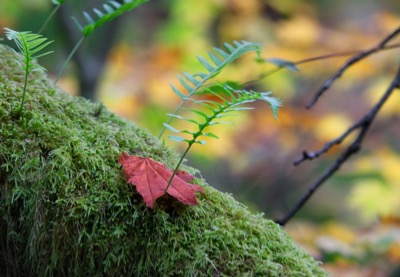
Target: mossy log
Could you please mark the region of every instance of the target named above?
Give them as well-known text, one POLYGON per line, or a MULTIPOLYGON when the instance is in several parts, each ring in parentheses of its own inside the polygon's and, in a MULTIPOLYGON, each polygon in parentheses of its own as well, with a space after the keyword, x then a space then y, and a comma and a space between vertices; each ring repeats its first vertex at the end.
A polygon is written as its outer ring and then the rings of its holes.
POLYGON ((82 98, 70 96, 54 86, 42 72, 35 72, 30 75, 25 105, 22 114, 18 113, 23 87, 24 73, 19 63, 22 59, 8 48, 0 44, 0 248, 0 275, 11 276, 248 276, 326 276, 317 261, 296 245, 281 227, 259 214, 253 214, 230 196, 216 190, 198 178, 195 182, 204 187, 205 194, 198 194, 199 206, 185 206, 172 199, 160 199, 154 209, 147 208, 134 188, 126 183, 120 166, 117 162, 119 155, 124 151, 134 155, 153 158, 172 168, 177 162, 177 155, 161 143, 145 130, 115 115, 99 104, 92 103, 82 98))

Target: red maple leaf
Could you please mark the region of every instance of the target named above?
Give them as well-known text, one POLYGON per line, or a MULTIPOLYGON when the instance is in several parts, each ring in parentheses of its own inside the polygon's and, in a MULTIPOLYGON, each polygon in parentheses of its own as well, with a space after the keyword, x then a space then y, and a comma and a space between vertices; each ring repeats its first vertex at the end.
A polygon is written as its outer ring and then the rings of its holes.
MULTIPOLYGON (((164 195, 164 192, 173 173, 173 171, 169 170, 165 165, 150 158, 146 158, 135 156, 131 156, 123 151, 118 161, 122 166, 127 182, 134 185, 148 207, 153 208, 155 201, 160 197, 164 195)), ((202 187, 187 183, 194 179, 193 176, 183 171, 178 171, 168 188, 167 193, 187 205, 197 205, 196 195, 196 191, 203 192, 202 187)))

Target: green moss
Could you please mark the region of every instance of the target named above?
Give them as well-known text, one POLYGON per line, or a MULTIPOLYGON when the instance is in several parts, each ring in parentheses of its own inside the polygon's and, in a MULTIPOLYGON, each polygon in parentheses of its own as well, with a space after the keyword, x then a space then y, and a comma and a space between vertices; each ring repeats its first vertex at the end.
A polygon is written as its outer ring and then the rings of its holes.
POLYGON ((155 159, 172 167, 177 161, 177 155, 160 143, 146 131, 110 112, 99 104, 94 104, 81 98, 72 97, 52 86, 49 80, 41 72, 35 72, 30 78, 23 117, 18 117, 18 110, 22 95, 23 73, 17 62, 19 57, 7 48, 0 45, 0 265, 10 276, 120 276, 124 275, 133 276, 322 276, 327 275, 310 256, 295 245, 291 238, 277 225, 259 215, 252 214, 242 205, 226 194, 220 193, 200 180, 196 182, 204 187, 205 194, 198 194, 199 206, 191 207, 160 199, 153 210, 146 208, 142 200, 133 187, 126 183, 117 160, 122 151, 155 159))

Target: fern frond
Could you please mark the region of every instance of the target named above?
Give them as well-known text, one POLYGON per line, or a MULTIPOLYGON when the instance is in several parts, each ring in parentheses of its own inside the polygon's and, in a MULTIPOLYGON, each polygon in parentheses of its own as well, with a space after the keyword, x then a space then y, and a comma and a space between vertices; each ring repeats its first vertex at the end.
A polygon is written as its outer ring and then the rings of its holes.
POLYGON ((25 72, 23 94, 19 111, 19 114, 21 114, 25 98, 29 72, 30 73, 34 71, 41 70, 45 71, 46 69, 34 62, 34 60, 49 54, 53 52, 53 51, 43 53, 39 53, 53 41, 49 41, 45 38, 40 35, 29 32, 21 32, 15 31, 9 28, 4 28, 6 36, 9 40, 13 40, 24 57, 22 66, 25 72))
POLYGON ((47 70, 33 61, 36 59, 42 57, 49 54, 53 52, 53 51, 42 53, 37 53, 39 52, 49 45, 53 41, 46 41, 48 40, 40 35, 29 32, 21 32, 15 31, 9 28, 4 28, 6 36, 9 40, 13 40, 24 57, 24 61, 22 65, 27 74, 34 71, 39 70, 47 70))
MULTIPOLYGON (((244 90, 236 90, 228 86, 221 85, 221 87, 226 93, 227 97, 223 97, 222 95, 211 90, 208 90, 208 94, 213 96, 220 100, 219 102, 210 100, 196 100, 190 99, 195 104, 203 107, 205 111, 201 111, 197 109, 182 108, 200 117, 202 121, 197 120, 173 114, 169 114, 169 116, 194 124, 197 129, 197 132, 191 132, 187 130, 179 130, 173 127, 168 123, 164 123, 164 126, 174 133, 189 134, 193 136, 191 138, 179 139, 179 141, 185 141, 190 145, 196 142, 199 137, 204 136, 210 136, 203 132, 205 128, 219 124, 229 124, 232 122, 222 121, 218 120, 224 117, 233 116, 240 111, 253 109, 244 105, 259 100, 267 102, 273 112, 274 117, 277 118, 278 109, 281 105, 281 101, 274 97, 270 96, 270 92, 259 92, 244 90)), ((210 137, 216 137, 215 135, 210 137)))
POLYGON ((170 184, 181 163, 190 149, 195 144, 206 144, 205 140, 199 139, 202 137, 218 138, 218 136, 213 133, 204 131, 206 128, 221 124, 230 124, 233 122, 227 121, 221 121, 220 119, 224 117, 233 116, 238 112, 251 109, 252 108, 245 105, 260 100, 268 103, 273 112, 275 119, 277 116, 278 109, 281 105, 280 100, 271 96, 270 97, 271 92, 259 92, 244 90, 236 90, 228 86, 221 84, 221 88, 226 92, 227 97, 224 97, 220 94, 208 89, 208 93, 221 100, 220 102, 209 100, 196 100, 188 98, 196 104, 202 106, 205 110, 204 112, 197 109, 185 109, 200 117, 200 120, 196 120, 172 114, 171 116, 178 119, 186 121, 194 125, 196 130, 195 131, 183 130, 179 130, 172 126, 168 123, 164 123, 165 128, 179 135, 169 136, 170 139, 179 142, 186 142, 188 145, 185 151, 177 165, 169 182, 170 184))
MULTIPOLYGON (((185 93, 171 84, 172 91, 182 100, 173 114, 176 114, 186 102, 189 99, 208 83, 207 82, 217 76, 222 70, 225 67, 248 52, 255 52, 257 53, 261 51, 261 44, 257 43, 249 42, 243 40, 241 41, 234 41, 233 44, 225 43, 225 50, 215 47, 214 46, 213 51, 209 51, 208 54, 210 62, 200 56, 196 57, 206 70, 206 73, 197 73, 193 75, 184 72, 183 75, 178 75, 178 79, 185 90, 185 93)), ((160 133, 159 137, 160 139, 166 129, 165 127, 160 133)), ((170 117, 168 124, 171 122, 173 117, 170 117)))
POLYGON ((72 17, 78 28, 85 37, 89 36, 95 30, 106 23, 109 22, 125 13, 130 11, 135 8, 148 1, 149 0, 124 0, 123 4, 111 0, 104 4, 103 3, 103 7, 104 11, 99 11, 101 10, 95 8, 91 11, 96 15, 92 17, 88 12, 83 12, 83 16, 86 18, 87 23, 82 26, 76 18, 72 17))

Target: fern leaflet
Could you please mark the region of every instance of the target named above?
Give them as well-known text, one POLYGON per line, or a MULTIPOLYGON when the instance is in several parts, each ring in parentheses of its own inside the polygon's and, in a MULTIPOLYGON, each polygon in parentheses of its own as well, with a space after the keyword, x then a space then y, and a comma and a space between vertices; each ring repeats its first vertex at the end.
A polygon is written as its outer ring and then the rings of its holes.
MULTIPOLYGON (((200 56, 197 57, 199 61, 207 71, 206 73, 199 73, 192 75, 188 73, 183 73, 183 76, 179 75, 177 76, 182 86, 185 88, 186 92, 184 92, 172 85, 170 86, 175 94, 183 100, 180 103, 173 114, 171 115, 167 124, 169 124, 177 113, 186 102, 189 99, 201 88, 207 84, 207 82, 214 78, 221 72, 223 68, 242 56, 249 52, 257 52, 261 51, 261 44, 249 42, 243 40, 241 41, 234 41, 233 44, 225 43, 224 45, 226 50, 215 47, 212 49, 215 51, 209 51, 208 54, 211 63, 202 57, 200 56)), ((165 126, 159 136, 160 139, 166 129, 165 126)))
POLYGON ((53 4, 58 5, 60 5, 64 3, 64 0, 52 0, 53 4))
POLYGON ((190 100, 204 108, 206 112, 194 109, 185 109, 199 116, 201 120, 197 120, 190 118, 186 118, 172 113, 170 116, 178 119, 183 120, 195 125, 196 131, 183 130, 179 130, 167 123, 164 123, 164 127, 175 133, 189 136, 189 138, 179 135, 169 136, 170 139, 180 142, 186 142, 188 145, 184 153, 176 166, 173 174, 165 191, 167 190, 169 185, 174 177, 180 165, 193 144, 206 144, 206 141, 198 139, 202 137, 218 138, 218 136, 213 133, 204 131, 206 128, 220 124, 230 124, 230 121, 222 121, 221 119, 225 117, 233 116, 239 111, 253 109, 244 105, 260 100, 269 104, 275 118, 277 119, 278 109, 281 105, 281 101, 274 97, 270 96, 270 92, 259 92, 243 90, 236 90, 228 86, 221 84, 221 88, 226 92, 227 97, 224 97, 220 94, 208 89, 209 94, 214 96, 221 101, 220 102, 208 100, 190 100))
POLYGON ((108 22, 109 22, 125 13, 130 11, 135 8, 148 1, 149 0, 124 0, 123 5, 115 1, 109 1, 103 4, 104 12, 103 12, 96 8, 93 9, 93 13, 99 18, 95 19, 87 12, 83 12, 83 16, 86 18, 87 24, 83 26, 80 24, 76 18, 72 18, 83 35, 86 37, 88 36, 98 28, 108 22))

